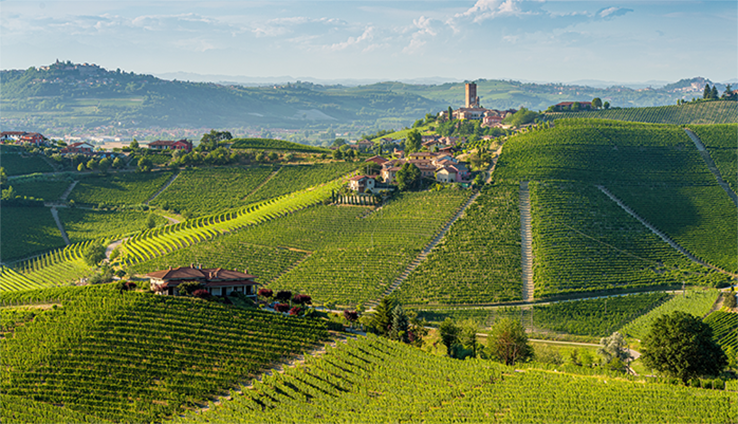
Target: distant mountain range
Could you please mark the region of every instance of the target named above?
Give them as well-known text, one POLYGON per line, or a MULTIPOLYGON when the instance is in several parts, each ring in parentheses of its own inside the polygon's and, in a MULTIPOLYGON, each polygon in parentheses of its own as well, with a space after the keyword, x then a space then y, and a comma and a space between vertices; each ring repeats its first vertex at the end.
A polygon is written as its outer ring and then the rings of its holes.
MULTIPOLYGON (((397 128, 408 125, 427 114, 462 105, 464 97, 464 81, 440 83, 441 77, 408 82, 375 82, 351 79, 332 81, 289 81, 291 77, 255 78, 182 73, 166 74, 175 80, 117 70, 110 71, 93 64, 76 64, 66 61, 36 68, 0 71, 1 105, 0 129, 70 132, 86 129, 103 129, 113 133, 121 129, 143 128, 281 128, 294 130, 331 128, 340 132, 377 128, 397 128), (203 82, 208 79, 231 80, 223 83, 203 82)), ((578 84, 530 83, 508 80, 476 80, 478 95, 484 107, 502 109, 525 107, 541 111, 561 101, 589 101, 596 96, 616 107, 657 106, 675 103, 677 99, 700 97, 705 84, 714 85, 709 79, 697 77, 663 85, 661 81, 653 81, 651 87, 633 88, 620 85, 601 87, 610 83, 590 80, 578 84)), ((717 83, 721 93, 725 85, 717 83)))

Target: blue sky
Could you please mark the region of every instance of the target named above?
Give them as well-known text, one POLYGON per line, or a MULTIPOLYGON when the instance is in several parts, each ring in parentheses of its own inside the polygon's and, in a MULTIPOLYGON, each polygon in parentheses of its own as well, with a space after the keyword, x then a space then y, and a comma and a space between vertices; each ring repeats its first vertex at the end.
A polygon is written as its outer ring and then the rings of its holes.
POLYGON ((48 64, 57 59, 95 63, 107 68, 154 74, 181 72, 257 77, 291 76, 295 78, 401 80, 441 76, 456 79, 511 79, 533 81, 567 82, 588 79, 623 82, 670 81, 699 76, 722 82, 738 77, 738 1, 664 1, 642 2, 592 1, 529 1, 501 0, 455 1, 209 1, 7 1, 0 1, 0 69, 21 69, 48 64))

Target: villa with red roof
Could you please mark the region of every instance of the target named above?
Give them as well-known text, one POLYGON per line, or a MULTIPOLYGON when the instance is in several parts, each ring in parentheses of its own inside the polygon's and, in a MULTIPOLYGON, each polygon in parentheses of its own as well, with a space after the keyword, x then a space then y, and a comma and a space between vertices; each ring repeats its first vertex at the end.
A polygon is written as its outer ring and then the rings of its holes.
POLYGON ((169 140, 158 140, 148 144, 149 149, 162 150, 183 150, 189 153, 193 148, 193 143, 185 139, 182 139, 177 141, 169 140))
POLYGON ((241 293, 247 296, 256 296, 256 288, 259 284, 254 280, 256 277, 247 273, 219 268, 205 268, 191 265, 187 267, 170 268, 166 270, 156 271, 145 275, 150 278, 151 289, 162 295, 178 295, 177 285, 187 282, 198 282, 203 284, 205 289, 213 296, 223 296, 235 293, 241 293))

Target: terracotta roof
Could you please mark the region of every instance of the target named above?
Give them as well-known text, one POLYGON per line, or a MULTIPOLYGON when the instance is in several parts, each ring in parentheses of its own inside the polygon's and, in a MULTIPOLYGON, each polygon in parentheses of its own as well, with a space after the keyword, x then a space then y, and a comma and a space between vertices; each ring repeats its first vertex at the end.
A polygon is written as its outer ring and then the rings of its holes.
POLYGON ((198 280, 200 279, 211 280, 253 279, 255 276, 237 271, 227 270, 220 268, 211 268, 201 269, 191 266, 187 267, 180 267, 157 271, 147 274, 147 277, 165 280, 198 280))
POLYGON ((374 162, 379 164, 387 162, 388 160, 380 156, 374 156, 364 161, 367 162, 374 162))

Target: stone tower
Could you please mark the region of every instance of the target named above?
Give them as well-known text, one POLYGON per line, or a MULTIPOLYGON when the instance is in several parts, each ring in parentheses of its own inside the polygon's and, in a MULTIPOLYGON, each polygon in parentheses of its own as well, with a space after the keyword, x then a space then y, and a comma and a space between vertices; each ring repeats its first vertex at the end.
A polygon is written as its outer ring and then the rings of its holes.
POLYGON ((476 84, 472 82, 465 85, 466 89, 466 97, 465 108, 479 108, 479 99, 476 94, 476 84))

